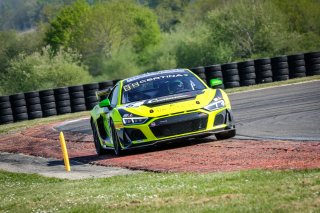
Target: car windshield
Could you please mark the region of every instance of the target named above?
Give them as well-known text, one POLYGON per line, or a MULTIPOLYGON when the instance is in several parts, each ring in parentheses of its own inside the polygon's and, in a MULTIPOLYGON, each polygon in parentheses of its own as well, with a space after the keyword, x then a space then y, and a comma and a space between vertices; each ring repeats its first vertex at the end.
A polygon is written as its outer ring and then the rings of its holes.
POLYGON ((206 88, 204 84, 200 81, 191 73, 186 72, 176 73, 169 74, 171 73, 162 73, 139 78, 134 78, 130 80, 124 81, 123 85, 122 100, 122 104, 139 101, 155 98, 172 95, 199 90, 202 90, 206 88))

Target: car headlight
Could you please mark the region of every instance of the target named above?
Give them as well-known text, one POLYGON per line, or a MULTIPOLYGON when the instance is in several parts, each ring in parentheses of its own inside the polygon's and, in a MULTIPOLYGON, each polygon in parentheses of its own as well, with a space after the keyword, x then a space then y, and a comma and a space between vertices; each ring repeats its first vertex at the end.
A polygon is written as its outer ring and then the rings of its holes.
POLYGON ((218 89, 216 90, 216 94, 212 101, 205 107, 203 108, 209 111, 212 111, 225 107, 225 103, 222 97, 222 94, 220 90, 218 89))
POLYGON ((135 115, 131 114, 124 114, 122 119, 123 123, 123 124, 127 125, 136 124, 143 124, 150 118, 144 117, 136 117, 135 115))
POLYGON ((219 109, 224 107, 225 105, 225 104, 224 100, 220 99, 222 100, 213 101, 208 105, 205 107, 203 108, 209 111, 211 111, 219 109))

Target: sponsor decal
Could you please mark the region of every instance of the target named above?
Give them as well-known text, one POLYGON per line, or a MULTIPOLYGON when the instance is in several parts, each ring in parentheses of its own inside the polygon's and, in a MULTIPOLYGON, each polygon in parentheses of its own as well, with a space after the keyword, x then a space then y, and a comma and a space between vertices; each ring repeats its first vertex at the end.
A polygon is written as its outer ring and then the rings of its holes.
POLYGON ((189 75, 190 74, 185 74, 181 73, 175 74, 169 73, 171 74, 164 75, 160 75, 148 78, 141 79, 135 82, 131 83, 129 83, 123 86, 124 91, 129 91, 142 85, 143 84, 157 80, 161 80, 171 78, 188 77, 189 75))
POLYGON ((160 75, 163 74, 169 74, 176 73, 187 72, 183 69, 174 69, 170 70, 166 70, 155 72, 147 73, 132 77, 125 80, 125 82, 129 83, 133 81, 137 81, 136 80, 151 76, 156 76, 160 74, 160 75))
POLYGON ((152 104, 162 102, 173 101, 179 99, 189 98, 191 96, 186 94, 185 94, 183 95, 169 96, 163 97, 152 99, 145 101, 145 104, 152 104))

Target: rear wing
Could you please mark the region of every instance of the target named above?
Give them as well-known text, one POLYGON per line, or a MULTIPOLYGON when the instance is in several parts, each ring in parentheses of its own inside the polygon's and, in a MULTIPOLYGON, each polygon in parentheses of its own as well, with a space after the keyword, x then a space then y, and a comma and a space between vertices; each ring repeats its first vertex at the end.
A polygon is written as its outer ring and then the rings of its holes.
POLYGON ((96 92, 96 97, 99 102, 107 98, 110 93, 112 89, 112 87, 110 87, 108 88, 103 90, 97 91, 96 92))

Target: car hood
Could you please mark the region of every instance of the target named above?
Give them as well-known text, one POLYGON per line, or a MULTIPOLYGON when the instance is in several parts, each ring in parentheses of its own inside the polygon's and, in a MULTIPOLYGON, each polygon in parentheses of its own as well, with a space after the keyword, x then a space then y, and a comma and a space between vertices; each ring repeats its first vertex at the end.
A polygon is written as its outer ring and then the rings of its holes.
POLYGON ((215 95, 216 90, 210 89, 204 89, 206 90, 185 93, 177 94, 172 96, 168 96, 136 102, 131 103, 120 106, 119 109, 122 109, 133 114, 145 117, 157 117, 177 113, 195 110, 207 106, 211 102, 215 95))

